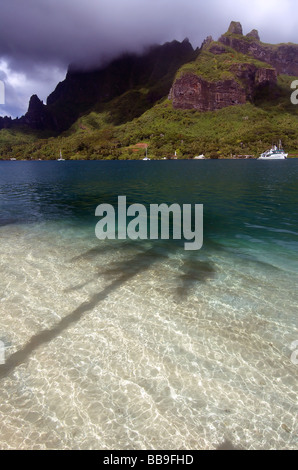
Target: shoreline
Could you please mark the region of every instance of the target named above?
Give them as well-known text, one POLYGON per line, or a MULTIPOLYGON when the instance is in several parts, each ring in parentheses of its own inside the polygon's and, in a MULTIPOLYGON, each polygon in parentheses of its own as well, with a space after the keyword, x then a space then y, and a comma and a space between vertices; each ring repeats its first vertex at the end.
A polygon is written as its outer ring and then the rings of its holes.
MULTIPOLYGON (((258 160, 259 157, 246 157, 239 156, 235 157, 230 157, 206 158, 202 159, 188 158, 182 158, 170 159, 172 158, 160 159, 150 158, 150 161, 198 161, 227 160, 258 160)), ((75 162, 100 161, 104 162, 111 161, 143 161, 143 159, 66 159, 63 161, 71 162, 75 162)), ((0 159, 0 162, 57 162, 57 159, 16 159, 0 159)), ((288 156, 286 160, 290 160, 297 159, 298 155, 294 155, 292 156, 288 156)), ((279 159, 282 160, 284 159, 279 159)))

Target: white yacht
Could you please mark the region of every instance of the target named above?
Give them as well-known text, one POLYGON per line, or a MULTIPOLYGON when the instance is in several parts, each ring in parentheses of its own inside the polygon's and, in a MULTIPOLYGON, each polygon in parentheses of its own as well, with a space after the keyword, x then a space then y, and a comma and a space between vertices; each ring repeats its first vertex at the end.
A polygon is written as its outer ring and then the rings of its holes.
POLYGON ((288 154, 284 152, 283 147, 282 149, 281 141, 279 141, 279 146, 273 145, 271 149, 266 151, 259 156, 258 160, 282 160, 287 159, 288 155, 288 154))
POLYGON ((205 158, 204 154, 200 154, 202 155, 195 156, 194 159, 205 159, 205 158))

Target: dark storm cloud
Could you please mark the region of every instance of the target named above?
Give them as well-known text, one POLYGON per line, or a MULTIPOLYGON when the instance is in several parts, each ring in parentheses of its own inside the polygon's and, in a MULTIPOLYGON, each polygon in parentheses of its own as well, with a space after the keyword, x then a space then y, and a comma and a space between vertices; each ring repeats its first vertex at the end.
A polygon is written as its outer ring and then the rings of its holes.
MULTIPOLYGON (((37 62, 52 62, 66 64, 73 61, 85 63, 114 55, 123 50, 140 50, 143 45, 174 38, 173 34, 178 33, 182 30, 187 30, 186 24, 188 7, 182 8, 181 3, 174 0, 83 0, 18 0, 2 0, 0 22, 0 55, 9 57, 11 61, 15 61, 14 67, 18 66, 22 68, 26 67, 27 62, 33 59, 37 62)), ((185 2, 192 6, 193 2, 185 2)))
POLYGON ((74 61, 87 62, 116 54, 123 50, 139 50, 145 45, 175 39, 182 39, 186 36, 191 36, 191 40, 199 44, 206 34, 219 34, 225 32, 229 21, 233 19, 251 23, 248 27, 256 27, 253 23, 254 17, 258 27, 263 21, 264 29, 273 28, 275 36, 280 37, 291 29, 291 6, 295 1, 279 0, 237 1, 229 0, 83 0, 1 0, 0 17, 0 55, 10 57, 20 68, 25 67, 28 60, 33 59, 37 62, 54 62, 64 64, 74 61), (275 14, 277 23, 282 19, 279 15, 279 10, 282 15, 287 15, 287 22, 281 20, 278 29, 272 21, 275 14))
POLYGON ((69 63, 74 62, 86 65, 98 64, 124 51, 142 51, 142 48, 153 43, 161 43, 175 39, 182 40, 187 36, 195 47, 200 46, 204 38, 211 33, 215 39, 226 31, 231 20, 236 20, 242 22, 245 33, 254 28, 258 28, 263 41, 272 42, 290 41, 297 42, 296 0, 229 0, 61 0, 1 0, 0 13, 0 59, 5 66, 8 77, 7 84, 10 98, 13 87, 19 87, 18 98, 23 101, 25 95, 36 92, 44 99, 53 88, 55 80, 62 78, 69 63), (38 89, 30 89, 36 84, 38 89))

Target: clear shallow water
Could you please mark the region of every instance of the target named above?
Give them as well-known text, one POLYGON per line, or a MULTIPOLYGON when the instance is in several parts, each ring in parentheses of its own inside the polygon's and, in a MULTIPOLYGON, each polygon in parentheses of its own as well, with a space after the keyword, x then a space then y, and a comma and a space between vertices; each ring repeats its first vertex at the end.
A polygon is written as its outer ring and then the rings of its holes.
POLYGON ((237 447, 255 449, 297 449, 297 366, 291 362, 291 343, 298 339, 297 319, 298 239, 298 160, 282 162, 237 161, 161 162, 0 162, 0 235, 1 245, 0 338, 6 346, 6 365, 0 365, 0 447, 26 449, 39 448, 76 449, 214 449, 227 440, 237 447), (127 203, 204 203, 204 247, 198 252, 184 252, 182 243, 170 241, 100 241, 95 238, 95 207, 101 203, 117 204, 117 195, 127 195, 127 203))

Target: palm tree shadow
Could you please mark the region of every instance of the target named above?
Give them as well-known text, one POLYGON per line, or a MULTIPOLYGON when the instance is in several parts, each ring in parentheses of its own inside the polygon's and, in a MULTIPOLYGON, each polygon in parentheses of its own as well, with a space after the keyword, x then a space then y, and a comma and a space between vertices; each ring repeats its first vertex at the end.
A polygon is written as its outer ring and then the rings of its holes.
MULTIPOLYGON (((129 258, 125 257, 123 260, 119 260, 106 269, 98 268, 97 273, 94 277, 83 283, 65 289, 64 292, 69 292, 81 289, 95 281, 102 276, 107 280, 120 280, 124 283, 136 275, 147 270, 153 264, 163 259, 167 259, 168 255, 160 252, 154 247, 144 251, 141 251, 129 258)), ((88 260, 91 255, 93 260, 96 254, 99 255, 103 251, 100 249, 98 250, 94 248, 72 259, 72 261, 83 260, 81 259, 88 260)), ((125 244, 124 249, 130 248, 129 244, 125 244)), ((110 248, 109 251, 113 249, 114 248, 110 248)))
POLYGON ((242 450, 239 448, 234 446, 230 440, 224 439, 226 440, 215 449, 218 450, 242 450))
POLYGON ((78 261, 85 261, 90 259, 91 260, 96 256, 103 254, 105 254, 109 251, 113 250, 113 246, 109 247, 105 246, 104 247, 98 246, 96 246, 83 253, 72 258, 71 258, 69 262, 72 263, 78 261))
MULTIPOLYGON (((54 326, 50 329, 46 329, 35 335, 26 343, 24 347, 10 356, 4 365, 0 365, 0 379, 5 377, 21 364, 28 360, 33 353, 40 347, 48 343, 60 335, 73 324, 78 322, 86 313, 92 311, 99 303, 103 301, 111 294, 137 275, 146 271, 154 264, 169 258, 170 254, 178 248, 172 245, 168 250, 162 249, 157 245, 139 252, 130 258, 124 257, 124 259, 117 262, 113 266, 103 270, 100 268, 94 278, 79 285, 68 288, 65 292, 69 292, 80 289, 92 282, 96 281, 99 277, 104 276, 110 283, 100 291, 94 293, 88 301, 84 302, 76 309, 64 317, 54 326)), ((189 279, 191 276, 191 282, 205 281, 213 272, 212 268, 208 263, 187 261, 184 265, 184 273, 178 278, 178 282, 182 281, 183 285, 177 288, 178 292, 182 297, 188 294, 189 288, 189 279)), ((72 259, 71 261, 82 260, 88 260, 90 256, 93 257, 102 253, 102 249, 94 248, 72 259)))
POLYGON ((182 267, 180 269, 181 274, 177 275, 177 281, 178 285, 176 289, 176 293, 180 299, 185 299, 194 288, 197 287, 198 283, 204 283, 213 278, 215 274, 215 270, 210 262, 204 261, 200 261, 195 259, 189 258, 184 258, 182 267))
POLYGON ((60 320, 53 328, 42 331, 31 338, 24 347, 10 356, 4 365, 0 365, 0 379, 7 376, 17 367, 28 359, 38 348, 51 341, 60 335, 74 323, 78 322, 86 313, 92 311, 99 303, 103 301, 112 293, 139 273, 149 268, 152 264, 161 258, 152 247, 144 252, 139 253, 130 260, 130 269, 125 268, 127 261, 121 261, 116 268, 110 269, 105 272, 113 277, 112 282, 101 291, 94 294, 89 301, 84 302, 76 309, 60 320), (117 275, 115 279, 116 272, 117 275))

